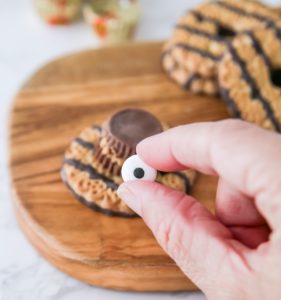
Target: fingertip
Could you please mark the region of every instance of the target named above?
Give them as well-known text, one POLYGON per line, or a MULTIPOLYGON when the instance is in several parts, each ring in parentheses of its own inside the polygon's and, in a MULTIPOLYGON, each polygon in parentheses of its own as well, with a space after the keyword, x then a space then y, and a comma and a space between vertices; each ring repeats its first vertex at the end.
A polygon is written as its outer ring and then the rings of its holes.
POLYGON ((154 194, 155 190, 156 190, 162 187, 160 184, 151 181, 137 180, 132 180, 134 181, 130 181, 122 183, 119 187, 117 191, 118 196, 133 210, 138 214, 141 215, 142 211, 142 203, 143 199, 148 199, 154 194))
POLYGON ((129 189, 135 192, 135 193, 140 192, 141 192, 142 189, 149 188, 149 189, 153 188, 154 185, 158 185, 159 184, 154 181, 144 180, 129 180, 131 181, 124 182, 119 186, 118 190, 119 192, 119 189, 123 189, 124 188, 129 189))
POLYGON ((136 152, 140 157, 141 159, 151 166, 157 169, 157 163, 154 158, 155 154, 155 144, 158 144, 158 149, 160 149, 162 148, 161 144, 162 139, 160 138, 159 140, 159 136, 157 133, 157 135, 149 137, 143 140, 137 144, 136 148, 136 152))
POLYGON ((192 197, 177 190, 172 189, 166 186, 156 182, 141 180, 135 180, 133 181, 129 181, 121 184, 117 191, 119 197, 132 209, 138 214, 145 219, 155 216, 155 212, 167 214, 170 214, 172 207, 176 206, 177 202, 185 197, 187 199, 192 197))
POLYGON ((139 214, 140 208, 138 204, 138 199, 136 199, 137 192, 134 187, 134 185, 132 185, 133 181, 128 181, 130 182, 125 182, 120 185, 117 191, 118 196, 134 211, 138 214, 139 214))
POLYGON ((161 133, 154 136, 149 137, 140 142, 136 147, 136 152, 142 160, 152 167, 160 171, 166 172, 186 169, 186 167, 178 162, 174 157, 171 152, 171 148, 168 146, 167 142, 169 139, 169 135, 168 131, 161 133))
POLYGON ((136 147, 136 151, 137 155, 138 155, 147 163, 149 163, 150 159, 150 150, 151 146, 150 145, 150 141, 151 137, 149 137, 145 139, 138 143, 136 147))

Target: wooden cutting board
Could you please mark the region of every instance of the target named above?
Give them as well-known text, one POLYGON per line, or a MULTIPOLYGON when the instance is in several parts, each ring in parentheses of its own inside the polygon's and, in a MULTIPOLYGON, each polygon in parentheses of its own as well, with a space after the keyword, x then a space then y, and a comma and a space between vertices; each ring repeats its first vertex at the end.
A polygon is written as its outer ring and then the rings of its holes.
MULTIPOLYGON (((62 271, 89 284, 120 290, 149 291, 168 291, 191 290, 196 288, 183 274, 169 257, 165 254, 141 219, 114 218, 92 211, 75 200, 61 181, 59 173, 65 149, 71 140, 85 127, 94 123, 101 123, 114 111, 127 107, 143 108, 150 111, 172 126, 192 122, 222 119, 228 116, 224 104, 218 99, 193 95, 184 91, 166 77, 161 68, 160 61, 161 43, 140 43, 83 52, 58 59, 43 67, 30 78, 18 93, 11 113, 10 134, 10 164, 13 187, 16 216, 23 230, 31 242, 45 258, 62 271)), ((215 197, 216 179, 200 175, 192 194, 212 211, 215 197)))

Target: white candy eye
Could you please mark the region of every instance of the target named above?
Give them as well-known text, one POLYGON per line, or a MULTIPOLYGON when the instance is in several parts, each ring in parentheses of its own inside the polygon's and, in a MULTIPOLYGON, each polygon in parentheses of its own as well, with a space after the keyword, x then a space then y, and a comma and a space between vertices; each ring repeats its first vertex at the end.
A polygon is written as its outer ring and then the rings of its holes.
POLYGON ((129 157, 124 163, 121 170, 121 174, 124 181, 124 182, 134 180, 144 180, 153 181, 156 179, 157 171, 149 166, 140 159, 137 155, 132 155, 134 156, 129 157))

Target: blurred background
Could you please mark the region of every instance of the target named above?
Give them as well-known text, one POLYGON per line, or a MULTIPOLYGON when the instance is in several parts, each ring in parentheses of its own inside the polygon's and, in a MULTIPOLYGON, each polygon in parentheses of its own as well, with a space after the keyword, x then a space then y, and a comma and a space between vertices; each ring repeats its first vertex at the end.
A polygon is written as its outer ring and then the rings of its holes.
MULTIPOLYGON (((51 6, 54 1, 34 0, 0 0, 0 146, 0 299, 10 300, 23 299, 57 299, 61 300, 82 299, 137 299, 205 299, 203 295, 190 293, 162 294, 134 294, 108 291, 87 286, 72 279, 58 271, 42 259, 29 244, 19 229, 12 212, 8 170, 7 139, 10 107, 17 91, 33 72, 46 63, 60 56, 82 50, 89 49, 124 41, 129 38, 135 41, 154 40, 162 40, 168 38, 176 21, 184 11, 196 5, 201 1, 193 0, 161 0, 119 1, 123 7, 121 12, 114 6, 116 1, 110 1, 110 12, 104 8, 105 0, 96 0, 96 7, 88 3, 80 12, 81 0, 59 0, 59 8, 51 6)), ((268 0, 267 3, 278 5, 279 0, 268 0)))

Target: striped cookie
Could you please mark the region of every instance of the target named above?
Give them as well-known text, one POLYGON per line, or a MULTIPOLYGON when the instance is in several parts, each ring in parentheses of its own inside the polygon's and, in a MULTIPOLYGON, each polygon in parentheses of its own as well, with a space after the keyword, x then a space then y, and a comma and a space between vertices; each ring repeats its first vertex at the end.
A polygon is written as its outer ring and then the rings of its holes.
MULTIPOLYGON (((107 121, 103 127, 97 126, 92 126, 83 130, 79 136, 72 141, 64 156, 64 161, 61 170, 61 177, 65 184, 78 200, 88 207, 111 216, 130 217, 135 217, 136 215, 118 196, 116 192, 117 188, 123 181, 121 175, 121 168, 125 160, 131 155, 131 150, 126 157, 123 151, 115 151, 122 148, 126 149, 130 149, 129 145, 119 147, 116 140, 121 141, 121 136, 116 135, 114 138, 109 138, 107 121)), ((195 171, 190 170, 186 171, 165 173, 158 172, 156 181, 172 188, 177 189, 186 193, 190 193, 191 187, 195 179, 195 171)), ((128 115, 133 111, 125 110, 117 113, 114 116, 123 112, 128 115)), ((143 130, 134 134, 141 137, 144 131, 143 130)), ((144 111, 134 110, 134 117, 136 116, 135 112, 140 113, 144 111)), ((117 128, 125 122, 122 117, 123 122, 118 124, 117 128)), ((149 133, 153 131, 150 126, 149 133)), ((153 128, 157 128, 157 123, 153 128)), ((135 118, 136 123, 138 118, 135 118)), ((148 135, 148 130, 145 131, 148 135)), ((148 120, 146 119, 146 125, 148 120)))
POLYGON ((169 42, 164 47, 162 58, 163 66, 170 76, 177 81, 180 85, 193 91, 209 94, 217 93, 218 89, 217 74, 218 76, 218 64, 222 57, 226 48, 227 42, 234 37, 239 32, 252 30, 258 28, 263 28, 279 20, 279 14, 268 7, 258 2, 250 0, 226 0, 224 1, 213 1, 203 4, 194 10, 189 12, 180 19, 169 42), (193 89, 193 81, 199 82, 202 88, 193 89), (181 68, 181 77, 173 75, 181 68), (206 89, 205 84, 210 84, 213 88, 206 89), (171 58, 173 58, 174 63, 171 63, 171 58))
POLYGON ((205 78, 198 74, 192 73, 186 68, 182 65, 176 61, 172 54, 172 48, 168 48, 163 52, 162 59, 162 63, 164 68, 167 72, 170 78, 179 84, 182 88, 186 90, 190 90, 194 93, 199 94, 201 93, 209 95, 214 95, 218 94, 218 89, 217 78, 205 78))
POLYGON ((219 81, 221 89, 221 93, 231 113, 235 116, 269 129, 281 132, 281 23, 277 24, 269 24, 268 28, 264 29, 260 29, 252 32, 246 32, 237 36, 229 45, 227 50, 219 66, 219 81))

